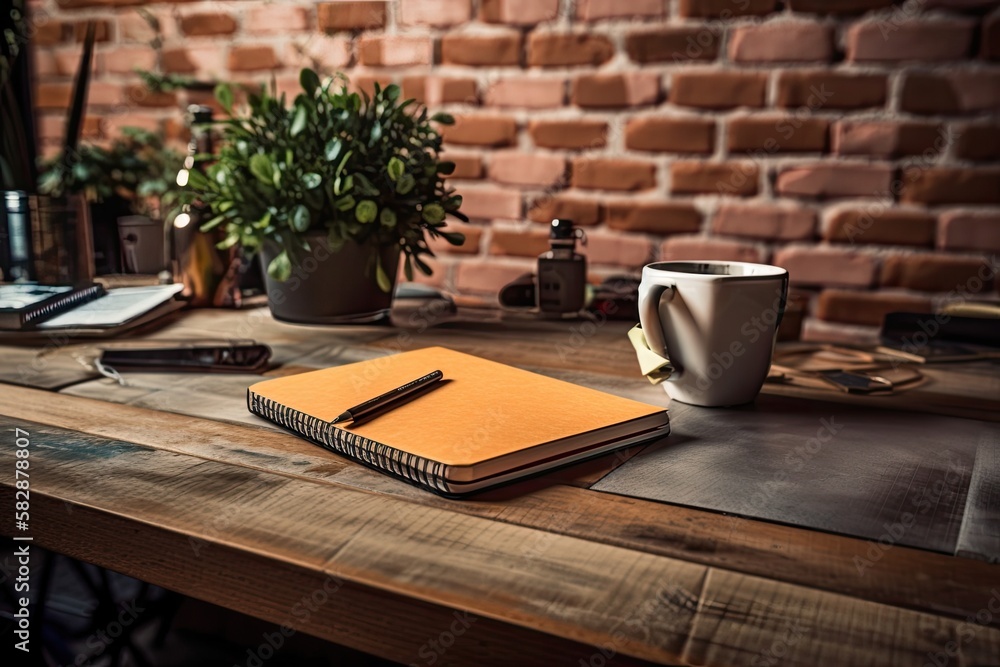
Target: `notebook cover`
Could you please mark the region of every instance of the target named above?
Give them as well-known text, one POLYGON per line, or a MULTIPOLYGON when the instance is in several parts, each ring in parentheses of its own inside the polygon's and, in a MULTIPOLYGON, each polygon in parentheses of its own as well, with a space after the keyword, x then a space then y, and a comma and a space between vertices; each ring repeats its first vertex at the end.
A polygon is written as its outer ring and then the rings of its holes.
POLYGON ((68 286, 58 286, 15 283, 0 285, 0 329, 17 330, 33 327, 37 323, 96 298, 104 293, 104 288, 96 284, 78 290, 68 286))
MULTIPOLYGON (((291 423, 294 430, 316 441, 329 422, 346 409, 438 369, 444 373, 443 385, 385 415, 354 428, 334 424, 348 446, 370 443, 403 453, 400 463, 433 476, 442 474, 447 466, 471 466, 508 454, 540 446, 539 459, 545 444, 630 421, 666 413, 663 407, 645 404, 440 347, 433 347, 334 368, 263 381, 248 388, 248 402, 252 411, 274 421, 291 423)), ((377 459, 368 462, 380 466, 377 459)))

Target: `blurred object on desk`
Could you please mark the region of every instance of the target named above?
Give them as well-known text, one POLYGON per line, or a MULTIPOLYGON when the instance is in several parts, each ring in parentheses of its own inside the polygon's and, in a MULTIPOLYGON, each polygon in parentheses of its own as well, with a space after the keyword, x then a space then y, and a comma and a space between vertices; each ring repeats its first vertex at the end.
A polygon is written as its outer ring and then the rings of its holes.
MULTIPOLYGON (((897 312, 887 314, 880 333, 881 345, 877 348, 880 352, 918 363, 973 361, 984 359, 1000 359, 1000 319, 993 317, 974 317, 951 315, 944 313, 929 314, 897 312)), ((980 312, 992 312, 985 306, 980 312)))

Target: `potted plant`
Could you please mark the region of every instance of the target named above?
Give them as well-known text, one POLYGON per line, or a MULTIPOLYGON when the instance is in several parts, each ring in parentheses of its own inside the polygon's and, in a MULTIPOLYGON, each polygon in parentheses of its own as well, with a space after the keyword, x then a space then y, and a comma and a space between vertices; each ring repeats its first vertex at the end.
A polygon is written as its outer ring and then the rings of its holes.
POLYGON ((95 257, 100 273, 119 272, 122 249, 119 237, 118 221, 127 217, 130 227, 138 227, 142 220, 149 229, 143 246, 157 245, 148 249, 149 261, 143 261, 138 267, 133 257, 132 269, 141 272, 154 272, 164 268, 163 229, 162 220, 176 193, 175 177, 183 163, 183 155, 165 145, 161 134, 127 126, 107 147, 89 144, 81 144, 69 161, 61 154, 45 165, 40 181, 41 192, 53 196, 80 195, 88 202, 95 233, 95 257))
POLYGON ((302 90, 291 104, 265 90, 248 94, 246 108, 234 112, 232 87, 218 86, 216 97, 229 116, 222 123, 222 147, 204 173, 191 171, 186 199, 208 209, 212 218, 201 227, 206 231, 222 225, 226 234, 221 247, 239 244, 249 253, 261 251, 271 311, 280 320, 311 323, 370 321, 384 316, 390 306, 401 253, 407 279, 412 279, 413 266, 428 275, 432 271, 422 258, 433 255, 426 241, 429 235, 459 246, 465 236, 445 230, 447 214, 466 221, 459 209, 463 200, 443 181, 455 164, 438 160, 442 138, 432 123, 449 124, 454 119, 442 113, 429 118, 426 109, 416 107, 413 100, 401 101, 399 86, 375 87, 374 95, 351 93, 342 77, 322 81, 315 71, 305 68, 299 77, 302 90))

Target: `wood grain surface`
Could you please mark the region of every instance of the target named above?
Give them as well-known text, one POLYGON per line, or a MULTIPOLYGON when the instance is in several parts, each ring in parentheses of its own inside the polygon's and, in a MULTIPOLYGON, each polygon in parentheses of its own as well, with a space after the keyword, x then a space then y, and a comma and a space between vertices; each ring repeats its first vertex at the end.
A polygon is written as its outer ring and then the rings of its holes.
MULTIPOLYGON (((897 546, 876 553, 862 540, 590 490, 586 487, 636 452, 615 456, 461 501, 445 500, 369 470, 232 410, 244 377, 130 376, 127 388, 105 379, 89 380, 77 358, 97 352, 89 343, 48 349, 49 370, 38 386, 63 389, 64 394, 0 385, 1 422, 35 429, 32 464, 46 471, 32 488, 33 532, 38 544, 237 610, 407 664, 428 664, 427 645, 455 622, 469 626, 434 664, 593 664, 614 654, 617 664, 923 664, 939 656, 949 664, 995 665, 1000 654, 1000 614, 986 613, 1000 584, 1000 571, 989 563, 897 546), (303 599, 333 585, 336 591, 306 619, 291 613, 303 599)), ((270 376, 347 363, 415 347, 444 345, 640 400, 667 405, 666 395, 636 375, 623 323, 535 322, 461 322, 421 315, 392 327, 325 328, 283 325, 261 311, 195 311, 141 341, 257 339, 273 346, 276 364, 270 376)), ((996 376, 985 368, 970 391, 953 376, 891 399, 899 409, 924 409, 934 392, 974 393, 983 399, 972 411, 996 410, 996 376)), ((996 539, 994 516, 984 512, 985 524, 963 524, 959 540, 996 539)), ((995 489, 985 487, 978 505, 995 508, 995 489)), ((0 485, 0 503, 12 500, 7 478, 0 485)), ((0 465, 10 466, 10 448, 0 448, 0 465)))
MULTIPOLYGON (((573 664, 590 654, 582 645, 608 647, 617 654, 660 663, 743 664, 783 643, 785 664, 912 664, 939 648, 938 640, 957 635, 959 621, 602 543, 470 515, 382 494, 234 465, 142 445, 18 421, 32 435, 34 467, 46 471, 35 484, 35 536, 39 544, 277 622, 288 621, 293 600, 319 590, 332 577, 328 598, 337 602, 316 612, 308 632, 395 660, 412 660, 426 640, 448 629, 449 611, 494 621, 478 627, 441 657, 449 664, 573 664), (436 612, 413 617, 415 601, 436 612), (538 635, 556 637, 551 648, 538 635)), ((1000 629, 979 627, 975 642, 962 647, 962 659, 973 665, 1000 651, 1000 629)), ((13 452, 8 448, 0 455, 3 465, 13 465, 13 452)), ((12 500, 12 488, 5 484, 1 502, 12 500)))

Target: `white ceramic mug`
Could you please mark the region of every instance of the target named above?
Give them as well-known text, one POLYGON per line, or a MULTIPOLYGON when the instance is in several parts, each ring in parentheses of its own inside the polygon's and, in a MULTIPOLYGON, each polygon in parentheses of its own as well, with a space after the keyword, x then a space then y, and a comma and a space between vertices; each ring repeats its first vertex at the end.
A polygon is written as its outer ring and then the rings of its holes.
POLYGON ((669 359, 674 370, 662 385, 673 400, 701 406, 737 405, 753 401, 768 374, 777 332, 787 297, 788 275, 785 269, 773 266, 740 262, 706 261, 670 261, 644 266, 639 292, 639 312, 643 333, 652 351, 669 359))

